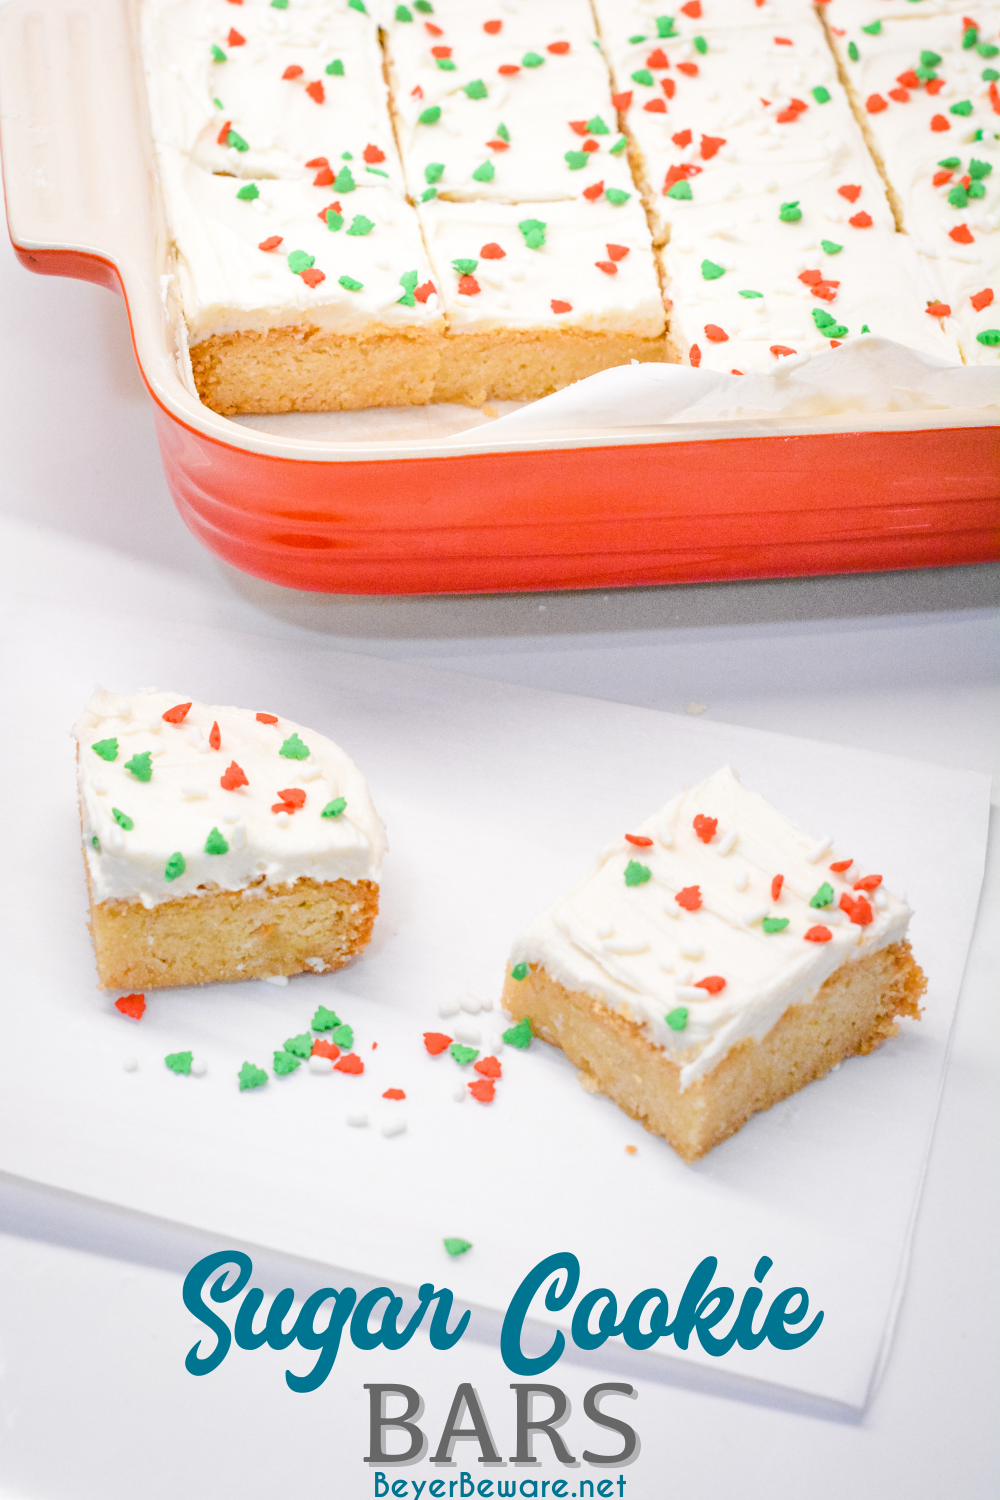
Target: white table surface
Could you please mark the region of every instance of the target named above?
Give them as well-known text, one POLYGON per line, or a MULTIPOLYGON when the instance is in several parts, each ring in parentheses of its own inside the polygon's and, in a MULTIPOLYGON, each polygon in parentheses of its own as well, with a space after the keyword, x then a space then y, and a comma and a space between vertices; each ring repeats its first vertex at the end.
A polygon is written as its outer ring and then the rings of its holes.
MULTIPOLYGON (((150 407, 133 362, 123 304, 97 287, 28 276, 0 236, 0 564, 6 589, 219 625, 291 641, 307 639, 465 672, 675 711, 698 701, 710 717, 983 770, 1000 770, 1000 567, 584 594, 428 599, 325 598, 261 584, 218 564, 184 529, 169 498, 156 447, 150 407)), ((365 1380, 405 1380, 424 1391, 432 1427, 462 1379, 479 1389, 502 1445, 511 1441, 511 1397, 492 1328, 446 1356, 414 1343, 404 1356, 343 1354, 326 1386, 309 1398, 286 1391, 281 1354, 233 1355, 213 1377, 194 1381, 182 1367, 196 1327, 179 1302, 182 1275, 211 1245, 196 1233, 11 1180, 0 1180, 0 1494, 3 1500, 255 1496, 367 1496, 365 1380)), ((978 932, 966 980, 895 1345, 870 1407, 860 1416, 708 1376, 610 1355, 550 1371, 576 1404, 598 1379, 632 1380, 643 1453, 627 1471, 628 1496, 759 1500, 992 1498, 1000 1485, 1000 1297, 995 1269, 1000 1223, 1000 1145, 996 1128, 1000 1051, 996 976, 1000 968, 1000 856, 995 828, 978 932)), ((278 1256, 256 1256, 261 1286, 307 1286, 317 1271, 278 1256)))

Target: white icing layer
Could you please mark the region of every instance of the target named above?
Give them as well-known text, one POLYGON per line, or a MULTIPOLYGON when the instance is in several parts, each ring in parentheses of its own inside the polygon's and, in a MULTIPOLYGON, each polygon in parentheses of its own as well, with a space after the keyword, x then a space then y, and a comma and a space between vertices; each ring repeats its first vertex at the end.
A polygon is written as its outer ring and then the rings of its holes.
POLYGON ((595 870, 528 928, 512 949, 511 964, 538 964, 568 989, 589 994, 640 1022, 649 1038, 680 1063, 682 1089, 712 1070, 733 1046, 747 1037, 762 1039, 791 1005, 809 1002, 834 970, 904 938, 911 913, 905 903, 882 888, 865 896, 852 888, 864 873, 855 860, 844 873, 829 868, 850 856, 826 838, 818 839, 790 822, 758 795, 745 790, 728 766, 676 798, 630 833, 652 844, 633 844, 623 838, 604 851, 595 870), (862 900, 867 925, 857 925, 839 906, 845 896, 848 904, 862 900), (806 940, 805 932, 821 927, 830 935, 827 941, 806 940), (716 819, 716 828, 701 824, 707 843, 696 832, 695 819, 716 819), (704 990, 699 981, 722 979, 724 987, 704 990), (788 923, 781 930, 766 932, 763 920, 788 923), (625 883, 629 865, 640 882, 625 883), (829 906, 809 905, 826 897, 829 886, 829 906), (783 876, 777 897, 772 882, 783 876), (677 901, 680 892, 694 910, 677 901))
POLYGON ((254 711, 193 703, 182 723, 165 722, 162 714, 187 700, 175 694, 155 692, 119 696, 97 689, 73 731, 79 745, 78 780, 85 853, 93 899, 139 901, 148 906, 212 890, 287 885, 306 877, 320 882, 378 880, 387 838, 362 775, 342 750, 326 737, 279 717, 274 725, 260 722, 254 711), (248 783, 224 788, 222 780, 240 781, 228 771, 234 761, 248 783), (217 723, 221 744, 213 749, 209 737, 217 723), (342 810, 329 807, 343 798, 342 810))

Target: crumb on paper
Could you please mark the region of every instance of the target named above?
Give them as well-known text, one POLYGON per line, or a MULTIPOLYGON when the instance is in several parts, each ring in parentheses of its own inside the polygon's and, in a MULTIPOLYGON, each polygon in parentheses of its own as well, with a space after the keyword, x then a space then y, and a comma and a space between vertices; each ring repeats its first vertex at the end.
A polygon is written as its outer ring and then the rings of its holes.
POLYGON ((485 404, 480 408, 481 414, 488 418, 493 419, 498 417, 499 413, 496 407, 490 404, 485 404))
POLYGON ((579 1070, 577 1076, 578 1081, 583 1089, 590 1093, 595 1093, 599 1092, 599 1085, 595 1077, 589 1071, 579 1070))
POLYGON ((626 1154, 632 1155, 636 1155, 639 1149, 634 1145, 629 1144, 625 1146, 625 1150, 626 1154))
POLYGON ((690 716, 699 716, 705 713, 707 706, 705 703, 694 700, 685 705, 685 713, 690 716))

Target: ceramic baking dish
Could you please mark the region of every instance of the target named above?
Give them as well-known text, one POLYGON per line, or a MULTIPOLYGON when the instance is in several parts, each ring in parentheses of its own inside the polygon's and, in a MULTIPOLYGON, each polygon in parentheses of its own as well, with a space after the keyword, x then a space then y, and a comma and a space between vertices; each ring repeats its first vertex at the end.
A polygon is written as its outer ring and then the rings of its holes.
POLYGON ((167 238, 156 183, 144 88, 130 0, 17 0, 0 8, 0 140, 10 236, 20 261, 32 271, 93 281, 125 296, 137 362, 152 399, 167 482, 184 521, 208 548, 239 569, 280 584, 313 591, 392 594, 598 587, 892 569, 985 561, 1000 557, 1000 414, 989 423, 981 411, 889 414, 865 419, 843 431, 844 418, 815 422, 738 422, 604 431, 526 442, 461 444, 431 440, 318 441, 284 418, 264 430, 222 418, 204 407, 185 383, 163 291, 167 238))

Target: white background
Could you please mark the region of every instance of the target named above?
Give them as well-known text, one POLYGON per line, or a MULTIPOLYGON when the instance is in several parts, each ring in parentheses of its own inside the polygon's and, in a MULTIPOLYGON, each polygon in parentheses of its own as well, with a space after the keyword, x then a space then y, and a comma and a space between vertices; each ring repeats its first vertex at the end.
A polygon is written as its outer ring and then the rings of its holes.
MULTIPOLYGON (((713 718, 993 772, 1000 755, 997 637, 1000 568, 586 594, 414 600, 325 599, 262 585, 218 565, 181 527, 163 481, 148 402, 132 361, 123 306, 100 289, 28 276, 0 245, 0 553, 5 583, 51 599, 324 644, 676 712, 697 699, 713 718)), ((215 1244, 197 1234, 9 1180, 0 1184, 0 1495, 26 1500, 244 1496, 367 1497, 364 1381, 405 1379, 424 1391, 432 1440, 457 1382, 470 1379, 481 1393, 503 1453, 511 1453, 513 1398, 494 1344, 464 1341, 449 1355, 413 1345, 405 1356, 348 1354, 316 1396, 293 1396, 283 1385, 284 1357, 268 1351, 230 1357, 215 1376, 195 1381, 182 1366, 197 1329, 179 1302, 183 1272, 215 1244)), ((626 1472, 631 1497, 830 1497, 987 1500, 1000 1484, 997 1273, 999 1156, 997 1129, 1000 864, 994 835, 991 868, 963 996, 897 1337, 878 1391, 861 1417, 801 1398, 762 1393, 726 1377, 642 1362, 561 1363, 554 1374, 576 1405, 599 1379, 632 1380, 643 1454, 626 1472)), ((256 1256, 257 1285, 308 1290, 321 1278, 317 1268, 278 1256, 256 1256)), ((600 1440, 576 1415, 566 1429, 574 1452, 600 1440)), ((7 704, 7 733, 17 732, 16 706, 7 704)))

